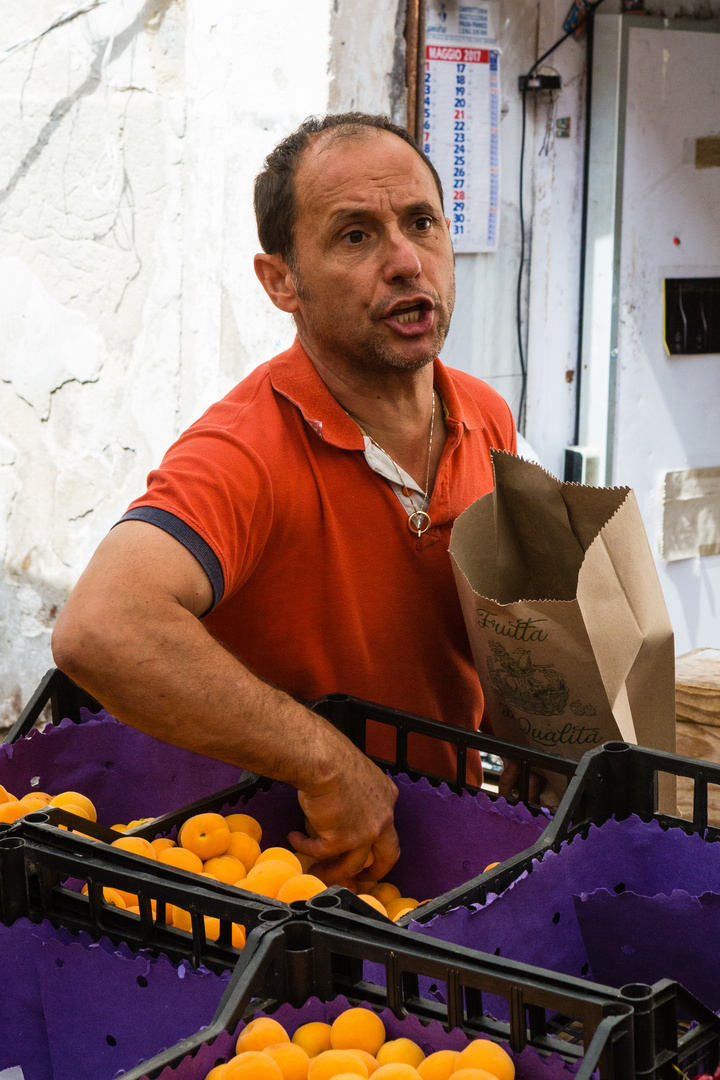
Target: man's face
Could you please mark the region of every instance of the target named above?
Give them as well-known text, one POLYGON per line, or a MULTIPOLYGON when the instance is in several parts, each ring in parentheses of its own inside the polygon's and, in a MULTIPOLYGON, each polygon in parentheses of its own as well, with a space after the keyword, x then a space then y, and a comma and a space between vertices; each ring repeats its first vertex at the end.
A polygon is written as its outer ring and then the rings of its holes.
POLYGON ((333 367, 380 372, 417 370, 436 357, 447 334, 454 303, 453 253, 447 224, 432 175, 418 154, 405 142, 390 132, 370 130, 366 136, 337 139, 322 132, 303 153, 295 178, 297 203, 293 279, 297 300, 295 315, 299 336, 310 356, 333 367))

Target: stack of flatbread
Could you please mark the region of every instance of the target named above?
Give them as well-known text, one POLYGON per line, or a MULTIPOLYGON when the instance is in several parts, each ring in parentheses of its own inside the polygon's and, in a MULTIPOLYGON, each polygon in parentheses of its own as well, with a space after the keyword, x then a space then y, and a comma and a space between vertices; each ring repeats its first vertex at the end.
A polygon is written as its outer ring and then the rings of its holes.
MULTIPOLYGON (((720 763, 720 649, 710 648, 700 648, 676 658, 676 687, 677 751, 679 755, 720 763)), ((678 786, 678 810, 684 817, 692 817, 692 785, 690 781, 680 780, 678 786)), ((709 820, 712 824, 720 825, 720 789, 713 786, 708 789, 709 820)))

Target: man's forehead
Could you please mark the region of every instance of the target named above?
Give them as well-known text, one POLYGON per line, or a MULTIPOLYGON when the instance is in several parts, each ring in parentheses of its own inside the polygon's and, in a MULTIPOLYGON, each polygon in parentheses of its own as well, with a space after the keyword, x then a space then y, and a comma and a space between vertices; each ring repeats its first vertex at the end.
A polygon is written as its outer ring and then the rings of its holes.
POLYGON ((315 134, 302 154, 295 178, 296 192, 299 206, 334 203, 343 200, 344 194, 380 186, 425 189, 428 196, 436 192, 436 186, 429 168, 411 145, 393 133, 383 129, 363 128, 358 131, 351 129, 333 129, 315 134))

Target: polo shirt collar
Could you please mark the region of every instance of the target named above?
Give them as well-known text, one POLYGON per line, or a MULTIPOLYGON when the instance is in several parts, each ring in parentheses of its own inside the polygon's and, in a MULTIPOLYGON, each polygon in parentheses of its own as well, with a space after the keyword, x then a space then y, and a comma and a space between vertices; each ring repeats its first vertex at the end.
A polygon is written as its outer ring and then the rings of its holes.
MULTIPOLYGON (((357 425, 332 395, 297 338, 291 347, 271 360, 268 368, 273 388, 298 408, 308 425, 325 441, 342 449, 363 451, 365 447, 362 433, 357 425)), ((434 379, 449 419, 457 421, 469 430, 484 426, 481 412, 470 394, 452 378, 451 372, 437 358, 434 362, 434 379)))

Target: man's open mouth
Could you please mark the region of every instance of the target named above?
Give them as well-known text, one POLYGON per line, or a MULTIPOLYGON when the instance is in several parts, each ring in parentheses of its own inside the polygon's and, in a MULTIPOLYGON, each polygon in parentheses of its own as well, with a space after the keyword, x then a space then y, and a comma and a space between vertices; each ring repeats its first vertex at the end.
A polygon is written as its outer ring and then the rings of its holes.
POLYGON ((401 310, 397 310, 392 314, 397 321, 403 325, 418 322, 425 310, 425 306, 419 305, 417 307, 401 310))
POLYGON ((419 322, 427 313, 432 311, 434 306, 431 299, 420 296, 395 304, 384 318, 391 319, 401 325, 409 325, 419 322))

